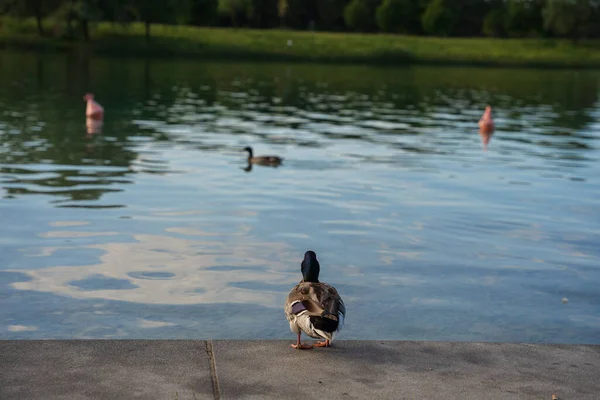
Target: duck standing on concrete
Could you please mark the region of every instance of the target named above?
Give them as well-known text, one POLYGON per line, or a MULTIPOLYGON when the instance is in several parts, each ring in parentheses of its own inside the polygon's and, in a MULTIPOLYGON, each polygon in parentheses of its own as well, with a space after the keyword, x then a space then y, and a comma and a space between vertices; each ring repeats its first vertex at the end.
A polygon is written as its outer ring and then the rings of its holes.
POLYGON ((491 106, 487 105, 485 111, 478 123, 479 127, 479 133, 482 138, 482 142, 484 146, 484 151, 487 151, 487 146, 489 142, 494 131, 495 127, 491 112, 492 112, 491 106))
POLYGON ((272 166, 279 166, 282 162, 283 158, 276 156, 253 156, 253 149, 248 146, 244 148, 244 151, 248 152, 248 164, 254 164, 272 166))
POLYGON ((327 283, 319 282, 320 265, 314 251, 307 251, 301 264, 301 271, 304 278, 289 293, 286 300, 284 310, 292 332, 297 333, 297 342, 291 346, 297 349, 312 349, 313 345, 301 344, 301 335, 302 331, 312 338, 325 340, 314 344, 317 347, 330 347, 336 335, 343 327, 346 313, 346 309, 343 301, 335 288, 327 283))
POLYGON ((104 110, 102 106, 94 100, 94 95, 91 93, 86 93, 83 98, 87 103, 86 110, 86 118, 98 119, 102 119, 104 115, 104 110))

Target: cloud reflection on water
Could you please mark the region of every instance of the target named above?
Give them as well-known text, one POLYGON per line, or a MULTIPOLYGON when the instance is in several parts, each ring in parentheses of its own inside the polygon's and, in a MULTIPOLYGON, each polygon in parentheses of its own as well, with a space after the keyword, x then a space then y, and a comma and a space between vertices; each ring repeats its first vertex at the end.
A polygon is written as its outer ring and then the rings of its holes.
POLYGON ((2 338, 96 337, 163 338, 285 338, 290 333, 280 307, 286 292, 298 279, 299 256, 312 246, 322 258, 324 280, 335 283, 347 301, 350 316, 344 338, 373 339, 597 341, 598 278, 597 162, 599 158, 598 74, 592 71, 556 71, 462 68, 371 68, 342 66, 200 63, 169 60, 120 60, 96 58, 87 71, 112 111, 99 134, 86 139, 80 112, 73 111, 82 90, 74 64, 62 56, 43 58, 45 84, 28 81, 32 55, 2 55, 0 83, 21 80, 19 92, 0 92, 0 202, 4 227, 0 239, 0 321, 6 326, 35 326, 39 330, 1 331, 2 338), (245 160, 238 150, 248 143, 286 157, 285 169, 256 168, 244 174, 245 160), (484 104, 494 104, 499 128, 487 153, 483 153, 475 128, 484 104), (568 307, 560 304, 561 297, 569 297, 568 307))
MULTIPOLYGON (((59 266, 37 269, 21 269, 15 272, 24 273, 31 277, 30 281, 12 283, 13 287, 19 290, 33 290, 84 299, 95 298, 153 304, 249 303, 269 307, 280 307, 277 301, 277 293, 283 293, 298 280, 297 270, 291 271, 290 266, 297 264, 297 256, 292 259, 281 259, 281 255, 290 254, 290 249, 283 244, 257 241, 243 232, 231 235, 224 241, 215 233, 173 227, 166 230, 195 236, 213 236, 213 242, 167 236, 139 234, 133 236, 136 242, 96 244, 85 247, 103 250, 99 264, 79 266, 59 266), (98 284, 79 284, 94 279, 110 279, 120 282, 118 288, 104 289, 98 284), (236 268, 233 274, 229 268, 233 262, 236 268), (236 238, 235 245, 230 243, 231 236, 236 238), (244 288, 235 285, 242 281, 244 288), (254 284, 258 286, 258 290, 253 289, 254 284)), ((46 237, 68 237, 64 232, 46 232, 46 237)), ((53 252, 42 250, 42 254, 50 254, 53 252)))

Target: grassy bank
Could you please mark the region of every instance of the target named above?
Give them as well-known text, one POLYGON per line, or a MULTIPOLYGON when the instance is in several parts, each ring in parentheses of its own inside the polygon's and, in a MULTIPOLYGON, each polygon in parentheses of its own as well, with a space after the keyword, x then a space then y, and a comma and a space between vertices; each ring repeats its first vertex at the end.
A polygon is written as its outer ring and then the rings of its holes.
POLYGON ((413 63, 466 65, 600 68, 600 43, 595 41, 576 44, 561 40, 523 39, 437 38, 388 35, 326 33, 277 30, 262 30, 206 28, 152 25, 152 39, 147 43, 142 24, 132 24, 125 27, 108 23, 96 24, 91 32, 92 40, 88 43, 52 38, 38 38, 26 24, 20 31, 0 32, 0 48, 57 51, 82 50, 104 55, 125 56, 175 56, 211 59, 353 63, 380 64, 404 64, 413 63))

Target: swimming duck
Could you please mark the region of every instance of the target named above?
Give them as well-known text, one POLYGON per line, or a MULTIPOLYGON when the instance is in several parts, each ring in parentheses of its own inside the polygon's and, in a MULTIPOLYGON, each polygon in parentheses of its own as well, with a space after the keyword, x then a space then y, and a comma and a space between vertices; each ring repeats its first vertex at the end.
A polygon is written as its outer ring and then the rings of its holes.
POLYGON ((91 93, 86 93, 83 98, 87 103, 86 108, 86 117, 96 119, 102 119, 104 115, 104 110, 102 106, 94 100, 94 95, 91 93))
POLYGON ((314 346, 301 343, 301 336, 302 332, 313 338, 324 340, 313 345, 317 347, 330 347, 336 335, 343 327, 346 313, 346 309, 342 299, 335 288, 327 283, 319 282, 320 265, 314 251, 309 250, 304 254, 304 258, 301 264, 301 270, 303 278, 289 293, 286 300, 284 310, 292 332, 297 333, 297 342, 291 346, 297 349, 310 349, 314 346))
POLYGON ((491 106, 487 105, 485 111, 478 123, 479 127, 479 133, 482 138, 482 141, 484 146, 484 150, 487 150, 487 146, 490 140, 492 135, 495 128, 494 123, 491 112, 492 112, 491 106))
POLYGON ((281 164, 282 158, 275 156, 253 156, 253 149, 248 146, 243 149, 248 152, 248 163, 251 164, 268 165, 273 166, 277 166, 281 164))

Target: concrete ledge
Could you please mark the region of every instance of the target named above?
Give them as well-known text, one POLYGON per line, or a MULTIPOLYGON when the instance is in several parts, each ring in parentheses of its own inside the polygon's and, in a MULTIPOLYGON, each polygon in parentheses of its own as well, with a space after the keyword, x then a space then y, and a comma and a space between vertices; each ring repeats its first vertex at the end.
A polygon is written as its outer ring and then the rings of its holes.
POLYGON ((445 342, 369 341, 338 341, 333 348, 298 351, 289 347, 290 341, 217 341, 133 340, 0 341, 0 399, 238 399, 293 398, 316 399, 549 399, 555 394, 561 399, 600 399, 600 346, 445 342))

